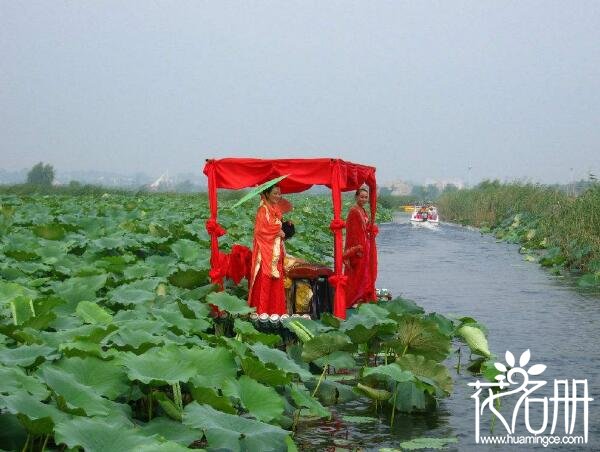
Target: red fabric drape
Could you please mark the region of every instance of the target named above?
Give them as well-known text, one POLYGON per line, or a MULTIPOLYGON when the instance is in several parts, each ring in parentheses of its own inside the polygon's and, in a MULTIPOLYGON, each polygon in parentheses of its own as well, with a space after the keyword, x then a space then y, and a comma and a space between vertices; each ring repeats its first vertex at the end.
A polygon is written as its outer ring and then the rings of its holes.
POLYGON ((246 277, 248 281, 250 281, 251 275, 251 270, 252 252, 247 246, 236 244, 233 245, 229 260, 228 268, 226 276, 234 281, 235 284, 239 284, 242 278, 246 277))
POLYGON ((330 227, 334 235, 334 275, 328 279, 335 288, 334 309, 334 315, 339 318, 346 319, 345 293, 345 286, 348 278, 342 274, 342 230, 344 223, 341 217, 341 193, 340 189, 341 175, 341 170, 340 161, 332 161, 331 176, 332 200, 334 217, 330 227))
MULTIPOLYGON (((217 223, 217 188, 238 189, 253 187, 282 175, 289 175, 279 183, 282 193, 292 193, 304 191, 314 185, 323 185, 332 189, 334 218, 330 226, 334 235, 334 275, 328 280, 336 289, 334 304, 334 314, 340 318, 345 318, 345 287, 347 279, 342 273, 342 230, 345 224, 341 217, 341 192, 355 190, 364 184, 368 184, 370 191, 370 206, 372 222, 374 223, 376 208, 376 189, 375 168, 338 159, 323 158, 309 159, 264 159, 228 158, 227 159, 207 160, 204 171, 208 178, 210 217, 206 224, 211 240, 211 280, 222 287, 223 278, 228 272, 220 267, 218 237, 224 234, 225 230, 217 223)), ((371 241, 371 271, 373 288, 377 275, 377 254, 375 240, 376 226, 374 226, 371 241)))
POLYGON ((338 159, 323 158, 309 159, 276 159, 270 160, 264 159, 228 158, 208 161, 203 172, 208 176, 209 170, 213 172, 215 183, 215 188, 238 189, 253 187, 280 176, 289 175, 278 184, 282 193, 295 193, 304 191, 315 185, 322 185, 332 188, 332 168, 333 162, 339 162, 339 188, 342 192, 355 190, 365 183, 369 184, 369 180, 374 180, 375 168, 338 159))
POLYGON ((210 260, 211 268, 210 273, 211 281, 223 288, 223 277, 226 273, 226 269, 222 269, 220 265, 220 255, 219 250, 218 237, 225 234, 225 230, 217 223, 217 189, 215 173, 215 167, 208 162, 205 167, 204 171, 208 178, 208 187, 209 203, 210 217, 206 223, 206 227, 211 239, 211 256, 210 260))

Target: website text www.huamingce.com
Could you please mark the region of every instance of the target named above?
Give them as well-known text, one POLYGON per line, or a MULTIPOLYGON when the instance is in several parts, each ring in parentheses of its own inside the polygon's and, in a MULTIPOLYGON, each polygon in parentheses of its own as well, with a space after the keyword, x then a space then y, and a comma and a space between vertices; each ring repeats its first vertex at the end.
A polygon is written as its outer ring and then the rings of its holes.
POLYGON ((480 436, 478 442, 481 444, 493 444, 520 445, 533 444, 537 445, 540 444, 544 447, 548 447, 550 445, 562 445, 585 444, 584 436, 537 436, 533 435, 527 436, 516 436, 507 434, 503 436, 480 436))

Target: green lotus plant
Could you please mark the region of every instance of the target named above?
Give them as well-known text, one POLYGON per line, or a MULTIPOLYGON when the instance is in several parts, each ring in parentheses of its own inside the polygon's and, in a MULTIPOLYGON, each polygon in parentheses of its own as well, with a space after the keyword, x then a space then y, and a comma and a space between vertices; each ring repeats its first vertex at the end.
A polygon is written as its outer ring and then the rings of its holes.
MULTIPOLYGON (((370 396, 394 412, 431 408, 427 402, 445 396, 451 387, 442 361, 454 332, 454 322, 437 315, 428 316, 414 303, 399 299, 383 305, 364 305, 344 322, 327 315, 320 321, 300 319, 288 325, 302 339, 286 345, 279 335, 260 331, 248 320, 252 310, 245 301, 248 286, 227 284, 221 293, 209 280, 209 237, 202 222, 209 216, 206 198, 190 196, 110 196, 0 198, 0 409, 0 449, 40 450, 69 447, 97 451, 141 450, 183 450, 188 446, 242 450, 294 450, 292 435, 295 427, 305 419, 330 418, 329 405, 370 396), (335 379, 338 370, 349 374, 335 379)), ((333 243, 327 220, 331 215, 330 198, 292 196, 297 234, 285 245, 290 253, 316 262, 332 259, 333 243)), ((255 206, 248 204, 220 212, 220 220, 229 230, 219 241, 224 251, 236 243, 251 245, 255 206)))

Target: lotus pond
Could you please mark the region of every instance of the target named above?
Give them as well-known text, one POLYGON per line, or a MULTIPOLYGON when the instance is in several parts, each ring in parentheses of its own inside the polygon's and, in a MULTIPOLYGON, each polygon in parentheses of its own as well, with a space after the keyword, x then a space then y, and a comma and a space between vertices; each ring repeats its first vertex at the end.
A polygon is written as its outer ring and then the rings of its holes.
MULTIPOLYGON (((457 341, 464 341, 486 370, 489 352, 483 329, 472 317, 450 318, 437 313, 428 313, 411 301, 401 298, 386 303, 362 305, 343 322, 327 314, 319 321, 297 318, 284 324, 279 333, 259 331, 250 320, 246 285, 229 285, 220 293, 208 282, 209 238, 203 225, 208 211, 206 200, 201 196, 167 195, 142 196, 108 195, 97 197, 32 196, 28 197, 2 196, 0 205, 0 450, 76 450, 103 451, 212 449, 263 451, 296 450, 295 436, 298 429, 323 428, 336 422, 392 425, 438 410, 439 401, 452 393, 452 376, 444 361, 457 349, 457 341), (353 403, 371 406, 371 416, 356 416, 335 407, 351 407, 353 403)), ((286 245, 288 252, 315 262, 330 262, 333 245, 328 226, 332 215, 328 197, 294 197, 296 234, 286 245)), ((224 250, 236 243, 251 245, 254 206, 235 209, 223 208, 218 219, 229 232, 219 240, 224 250)), ((426 448, 456 442, 456 438, 419 439, 426 448)), ((382 211, 381 222, 391 219, 389 212, 382 211)))

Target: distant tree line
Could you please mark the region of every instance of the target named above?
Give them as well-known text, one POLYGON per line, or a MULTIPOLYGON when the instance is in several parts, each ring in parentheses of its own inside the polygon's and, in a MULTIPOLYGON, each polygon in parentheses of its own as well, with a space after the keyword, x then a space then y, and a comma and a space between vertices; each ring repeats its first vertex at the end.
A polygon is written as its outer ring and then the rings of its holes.
POLYGON ((55 184, 55 179, 56 173, 54 167, 50 164, 39 162, 28 171, 26 182, 17 184, 0 184, 0 193, 22 195, 27 195, 36 193, 74 195, 102 194, 106 193, 115 194, 170 193, 198 193, 206 190, 194 184, 188 180, 183 181, 168 187, 161 187, 157 190, 151 190, 148 186, 144 185, 136 188, 126 187, 109 187, 81 182, 76 180, 72 180, 67 184, 55 184))

